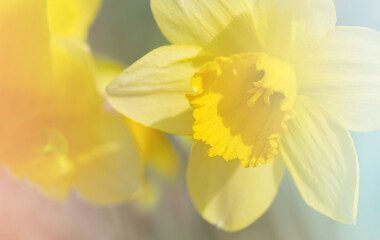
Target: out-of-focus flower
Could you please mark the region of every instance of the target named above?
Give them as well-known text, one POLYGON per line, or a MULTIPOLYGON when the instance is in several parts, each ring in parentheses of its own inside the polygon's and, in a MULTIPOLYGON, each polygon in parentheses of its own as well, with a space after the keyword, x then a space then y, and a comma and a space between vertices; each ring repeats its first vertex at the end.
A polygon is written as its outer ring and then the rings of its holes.
POLYGON ((156 49, 125 70, 108 88, 111 103, 120 112, 145 125, 176 134, 192 134, 198 142, 194 145, 189 161, 187 173, 189 191, 195 205, 205 219, 223 229, 230 231, 242 229, 260 217, 271 204, 276 194, 286 165, 306 203, 326 216, 345 223, 352 223, 356 220, 358 193, 358 164, 354 146, 348 130, 368 131, 380 129, 380 34, 370 29, 355 27, 336 27, 335 7, 331 0, 239 0, 235 1, 219 0, 204 1, 152 0, 151 7, 162 32, 173 45, 156 49))
MULTIPOLYGON (((42 0, 30 1, 22 0, 10 1, 0 0, 0 7, 0 134, 0 163, 7 166, 16 176, 29 178, 32 182, 37 183, 51 196, 58 199, 65 198, 71 188, 76 188, 86 199, 99 204, 109 204, 123 201, 137 194, 145 185, 144 174, 145 156, 154 147, 139 151, 135 134, 126 125, 122 117, 116 114, 105 112, 103 108, 104 97, 98 91, 95 79, 96 69, 90 50, 85 42, 87 31, 97 12, 100 4, 100 0, 42 0)), ((157 135, 162 135, 162 140, 167 141, 161 133, 151 130, 157 135)), ((169 151, 172 155, 172 150, 165 148, 161 151, 169 151)), ((147 143, 152 143, 147 139, 147 143)))

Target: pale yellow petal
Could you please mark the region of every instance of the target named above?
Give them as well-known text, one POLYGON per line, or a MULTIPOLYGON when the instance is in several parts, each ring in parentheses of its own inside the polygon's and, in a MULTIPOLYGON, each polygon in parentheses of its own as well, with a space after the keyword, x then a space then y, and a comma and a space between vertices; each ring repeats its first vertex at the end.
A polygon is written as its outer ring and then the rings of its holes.
POLYGON ((152 168, 163 176, 169 179, 173 179, 176 175, 178 170, 179 160, 172 146, 166 137, 163 133, 157 130, 150 128, 144 126, 129 119, 124 119, 135 140, 141 154, 145 161, 147 166, 152 168))
POLYGON ((299 84, 300 92, 311 97, 332 114, 336 116, 348 129, 356 131, 370 131, 380 129, 380 33, 373 30, 356 27, 338 27, 332 31, 317 49, 305 59, 296 65, 297 72, 299 79, 299 84))
MULTIPOLYGON (((137 147, 134 142, 133 138, 120 117, 109 114, 102 114, 97 117, 90 119, 87 123, 88 127, 82 126, 83 130, 75 129, 79 132, 78 139, 71 139, 78 153, 75 157, 75 162, 76 170, 74 184, 85 198, 95 203, 102 204, 112 204, 121 202, 131 198, 142 186, 143 178, 143 163, 137 151, 137 147)), ((76 136, 73 129, 72 137, 76 136)))
POLYGON ((190 46, 166 46, 157 49, 151 52, 129 67, 116 79, 108 86, 108 93, 111 104, 114 108, 126 116, 146 126, 152 127, 167 132, 179 134, 192 134, 191 126, 193 121, 191 109, 184 95, 192 92, 190 85, 190 78, 208 59, 202 52, 202 48, 190 46))
POLYGON ((257 51, 259 48, 256 38, 252 13, 254 0, 236 0, 232 1, 224 0, 210 0, 206 1, 202 0, 152 0, 151 3, 152 10, 156 20, 163 33, 169 41, 175 44, 190 44, 199 45, 213 51, 225 54, 238 53, 250 51, 257 51))
POLYGON ((91 24, 94 20, 100 6, 102 0, 48 0, 48 15, 51 31, 55 34, 69 36, 76 39, 81 40, 86 40, 88 30, 91 24))
POLYGON ((96 80, 98 91, 102 96, 106 96, 106 91, 107 85, 111 83, 111 81, 115 79, 123 70, 124 69, 123 65, 113 60, 112 60, 105 58, 100 57, 96 57, 95 60, 97 74, 96 76, 96 80))
MULTIPOLYGON (((170 179, 174 178, 176 176, 178 168, 178 158, 170 143, 163 133, 154 129, 146 127, 132 120, 125 118, 125 121, 136 142, 140 153, 146 164, 164 176, 170 179)), ((97 72, 98 91, 105 94, 105 89, 108 84, 122 72, 123 68, 122 66, 114 61, 103 58, 96 58, 97 72)), ((149 197, 152 192, 152 187, 147 186, 148 192, 149 197)))
POLYGON ((91 112, 97 111, 103 99, 96 89, 95 78, 95 66, 88 45, 65 37, 54 37, 52 40, 52 53, 53 79, 41 86, 49 95, 50 100, 49 105, 48 114, 61 114, 61 116, 76 115, 82 115, 91 112))
POLYGON ((265 165, 261 165, 256 168, 243 168, 238 161, 227 162, 223 159, 219 157, 211 158, 207 156, 206 152, 208 147, 202 143, 198 142, 193 147, 188 165, 187 174, 187 179, 189 191, 196 208, 207 221, 227 231, 237 231, 247 226, 255 221, 268 209, 277 193, 278 187, 281 181, 284 170, 283 162, 278 160, 265 165))
POLYGON ((156 205, 157 204, 160 197, 160 192, 156 183, 152 181, 147 181, 143 184, 142 191, 133 198, 133 200, 137 205, 140 209, 146 211, 153 210, 156 205))
POLYGON ((353 142, 349 133, 343 126, 307 97, 299 97, 296 104, 295 109, 298 115, 294 120, 290 120, 288 124, 289 131, 287 137, 280 143, 280 152, 284 161, 296 184, 305 202, 319 212, 335 220, 346 223, 354 223, 356 218, 357 210, 359 175, 358 162, 353 142))
POLYGON ((332 0, 257 0, 254 10, 254 17, 257 34, 259 40, 266 52, 276 57, 291 61, 297 60, 315 47, 317 43, 323 39, 330 29, 334 28, 336 21, 336 17, 334 4, 332 0))
POLYGON ((71 188, 73 179, 72 175, 73 171, 72 165, 67 157, 68 149, 67 140, 63 134, 58 129, 50 128, 47 125, 45 129, 28 130, 31 132, 23 135, 24 139, 17 142, 10 142, 9 145, 5 145, 5 149, 10 146, 14 145, 13 152, 8 153, 6 157, 8 157, 6 165, 16 177, 20 178, 27 178, 33 183, 37 184, 44 189, 44 192, 54 199, 64 199, 67 195, 71 188))

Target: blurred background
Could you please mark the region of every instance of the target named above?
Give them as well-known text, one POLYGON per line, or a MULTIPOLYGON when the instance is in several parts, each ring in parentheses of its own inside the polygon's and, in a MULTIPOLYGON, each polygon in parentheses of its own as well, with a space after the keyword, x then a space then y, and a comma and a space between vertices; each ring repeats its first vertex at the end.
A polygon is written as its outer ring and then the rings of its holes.
MULTIPOLYGON (((360 189, 357 225, 346 225, 338 223, 320 214, 305 204, 292 181, 290 174, 286 173, 275 201, 267 213, 251 226, 237 233, 227 233, 219 230, 202 219, 192 204, 186 188, 185 179, 185 169, 188 150, 182 146, 178 148, 181 162, 177 181, 173 182, 162 181, 159 200, 151 210, 140 208, 136 203, 128 203, 118 206, 102 208, 89 205, 78 198, 75 194, 71 194, 66 204, 56 204, 41 194, 32 186, 14 180, 3 170, 0 181, 0 215, 12 217, 5 219, 0 217, 0 239, 14 239, 12 234, 17 233, 20 239, 83 239, 100 240, 147 239, 164 240, 179 239, 183 240, 198 239, 219 239, 298 240, 313 239, 336 240, 380 239, 380 131, 369 133, 352 133, 358 154, 360 165, 360 189)), ((95 55, 114 59, 127 66, 158 46, 168 44, 160 32, 153 18, 149 5, 149 0, 104 0, 101 11, 90 32, 89 42, 95 55)), ((369 27, 380 31, 380 0, 335 0, 339 25, 351 25, 369 27)))

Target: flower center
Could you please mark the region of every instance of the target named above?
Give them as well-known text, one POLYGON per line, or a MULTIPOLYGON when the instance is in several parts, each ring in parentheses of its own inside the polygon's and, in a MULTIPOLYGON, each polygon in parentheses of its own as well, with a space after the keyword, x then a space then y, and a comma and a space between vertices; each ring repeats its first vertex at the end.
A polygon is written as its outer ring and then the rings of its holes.
POLYGON ((206 142, 210 147, 207 154, 211 157, 220 155, 227 161, 239 159, 242 166, 247 167, 252 166, 256 167, 260 163, 264 164, 271 162, 278 153, 277 149, 279 140, 286 132, 286 121, 294 116, 293 107, 297 94, 296 76, 291 65, 262 53, 248 53, 227 57, 219 57, 203 66, 201 70, 195 74, 191 80, 191 84, 196 93, 187 96, 190 104, 193 108, 193 114, 195 121, 193 126, 194 138, 206 142))

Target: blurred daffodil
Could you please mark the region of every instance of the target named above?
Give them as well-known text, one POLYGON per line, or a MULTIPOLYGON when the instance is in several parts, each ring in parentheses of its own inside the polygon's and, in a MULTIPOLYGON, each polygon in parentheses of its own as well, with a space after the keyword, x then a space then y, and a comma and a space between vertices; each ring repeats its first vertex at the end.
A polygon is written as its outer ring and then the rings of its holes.
POLYGON ((206 0, 151 0, 151 6, 155 17, 162 32, 173 45, 161 47, 153 51, 125 70, 108 88, 112 105, 120 112, 145 125, 176 134, 192 134, 197 141, 193 147, 187 170, 188 188, 195 205, 206 220, 225 230, 234 231, 246 227, 262 215, 271 204, 276 194, 286 165, 306 203, 318 211, 338 221, 352 224, 356 219, 358 195, 358 163, 352 139, 347 129, 358 131, 370 131, 380 128, 380 33, 369 29, 356 27, 336 27, 336 16, 333 0, 206 0))
MULTIPOLYGON (((32 182, 37 183, 52 197, 63 200, 71 189, 76 188, 86 199, 99 204, 108 204, 121 202, 136 195, 145 185, 144 174, 145 158, 144 154, 149 154, 156 145, 139 150, 135 133, 125 123, 124 119, 117 114, 104 111, 104 98, 97 88, 95 75, 99 70, 99 76, 107 76, 106 69, 96 69, 90 50, 85 41, 88 29, 99 8, 100 0, 38 0, 34 1, 20 0, 11 1, 0 0, 0 126, 0 163, 7 166, 16 176, 29 178, 32 182)), ((163 141, 167 141, 161 133, 151 130, 153 135, 162 135, 163 141)), ((172 152, 167 143, 162 151, 172 152)), ((146 137, 150 137, 151 131, 147 129, 146 137)))

